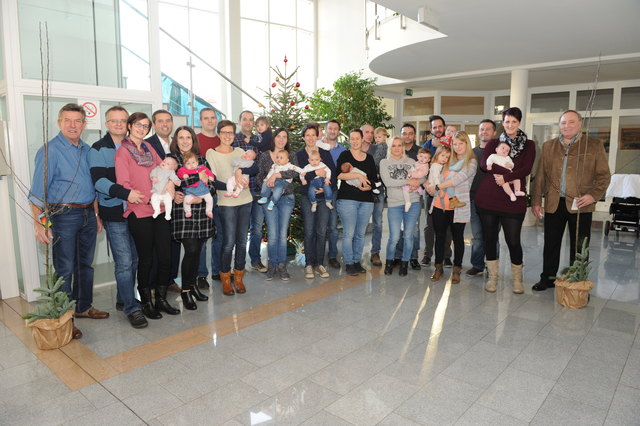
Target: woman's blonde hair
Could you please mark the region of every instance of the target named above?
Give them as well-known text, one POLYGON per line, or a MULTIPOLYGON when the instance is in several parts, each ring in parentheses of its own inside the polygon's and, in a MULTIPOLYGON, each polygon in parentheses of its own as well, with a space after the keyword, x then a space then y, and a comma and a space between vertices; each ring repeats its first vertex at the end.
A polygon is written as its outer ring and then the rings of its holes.
POLYGON ((393 142, 396 140, 400 140, 403 149, 402 151, 402 155, 401 160, 402 158, 403 160, 406 155, 406 151, 404 148, 404 142, 401 136, 394 136, 391 141, 392 142, 388 143, 387 154, 386 158, 388 159, 392 159, 392 154, 391 154, 393 142))
POLYGON ((458 140, 466 143, 466 147, 465 153, 463 158, 464 162, 463 168, 466 168, 471 161, 476 159, 475 155, 471 146, 471 142, 468 134, 464 131, 457 131, 453 138, 451 150, 452 154, 449 161, 449 165, 451 165, 459 160, 453 149, 453 141, 458 140), (454 160, 454 156, 456 157, 454 160))

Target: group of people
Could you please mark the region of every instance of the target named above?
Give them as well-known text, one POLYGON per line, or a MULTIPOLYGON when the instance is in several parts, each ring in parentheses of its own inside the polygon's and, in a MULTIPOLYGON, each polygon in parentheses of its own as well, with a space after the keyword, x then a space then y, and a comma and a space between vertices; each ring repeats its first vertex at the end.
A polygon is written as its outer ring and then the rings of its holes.
MULTIPOLYGON (((469 277, 482 275, 486 267, 489 276, 484 290, 495 293, 498 281, 498 236, 501 228, 509 250, 514 293, 523 293, 523 252, 519 234, 527 207, 526 184, 535 160, 535 144, 520 128, 522 113, 516 106, 503 111, 503 132, 496 138, 496 123, 487 119, 479 123, 479 145, 474 148, 467 133, 446 127, 443 117, 430 116, 431 138, 419 148, 413 124, 403 124, 400 135, 387 142, 387 130, 366 125, 349 131, 349 149, 337 144, 342 125, 334 119, 326 123, 324 133, 316 122, 302 128, 303 148, 293 152, 286 128, 271 129, 267 116, 255 120, 252 111, 242 111, 238 123, 217 119, 216 111, 206 108, 200 111, 201 134, 184 125, 174 130, 171 113, 159 109, 151 117, 116 106, 105 111, 107 134, 90 147, 80 139, 86 123, 83 107, 67 103, 58 114, 59 134, 48 143, 46 175, 44 149, 38 151, 30 198, 37 241, 52 244, 54 268, 65 281, 64 288, 76 302, 76 318, 107 318, 109 314, 92 306, 93 260, 97 233, 104 227, 115 265, 118 310, 122 310, 134 328, 147 327, 148 320, 181 313, 167 299, 168 290, 180 291, 184 309, 197 310, 197 301, 206 301, 210 263, 212 280, 220 280, 224 295, 244 294, 247 290, 244 281, 247 252, 254 270, 265 274, 264 280, 289 280, 287 249, 290 219, 299 185, 299 204, 304 220, 304 278, 329 278, 324 256, 328 244, 328 265, 338 269, 338 217, 342 224, 342 254, 347 275, 366 273, 363 257, 367 224, 373 222, 370 264, 382 268, 381 250, 383 208, 387 206, 388 228, 384 273, 390 275, 397 266, 400 277, 429 264, 434 254, 433 282, 442 279, 445 266, 452 266, 451 283, 459 283, 463 261, 465 224, 471 222, 473 237, 469 277), (420 214, 425 213, 424 256, 418 263, 420 214), (267 233, 267 266, 262 263, 260 249, 265 221, 267 233), (181 288, 174 284, 179 268, 181 272, 181 288), (139 299, 134 296, 136 279, 139 299)), ((531 196, 533 213, 542 218, 542 197, 545 201, 545 241, 543 274, 533 290, 551 288, 559 263, 559 241, 568 222, 572 241, 589 235, 591 213, 608 185, 609 171, 602 143, 581 134, 582 119, 576 111, 566 111, 560 118, 561 137, 545 142, 531 196), (583 213, 577 233, 575 216, 578 209, 583 213)), ((74 327, 74 338, 82 334, 74 327)))

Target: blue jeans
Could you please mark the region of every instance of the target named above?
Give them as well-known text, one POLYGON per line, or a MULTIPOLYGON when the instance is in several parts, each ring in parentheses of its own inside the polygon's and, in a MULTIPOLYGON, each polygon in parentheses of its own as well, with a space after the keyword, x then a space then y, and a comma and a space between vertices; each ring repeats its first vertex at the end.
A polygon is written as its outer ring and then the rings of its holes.
POLYGON ((337 199, 336 206, 343 225, 343 255, 345 264, 353 264, 361 261, 362 253, 364 246, 364 239, 366 228, 372 213, 374 206, 372 202, 363 202, 351 200, 337 199))
POLYGON ((414 229, 421 210, 421 202, 413 202, 408 212, 404 212, 404 205, 397 206, 388 208, 388 213, 389 236, 387 244, 387 260, 391 260, 390 256, 394 251, 399 241, 403 242, 403 247, 402 254, 399 258, 405 262, 410 260, 413 251, 414 239, 414 235, 408 233, 402 233, 402 228, 407 229, 414 229), (403 236, 401 241, 401 235, 403 236))
POLYGON ((303 214, 304 230, 304 240, 305 260, 306 266, 315 266, 322 265, 324 260, 325 245, 326 239, 327 227, 329 220, 329 210, 324 203, 318 203, 316 212, 311 212, 311 203, 308 198, 303 194, 300 198, 300 206, 303 214))
POLYGON ((112 254, 115 265, 115 275, 117 287, 117 301, 123 304, 123 312, 128 315, 133 312, 141 309, 139 304, 135 297, 135 282, 138 260, 134 242, 129 230, 127 222, 104 221, 103 225, 112 254))
POLYGON ((270 200, 274 205, 278 203, 282 196, 284 190, 288 184, 286 180, 281 178, 275 179, 273 188, 268 186, 266 180, 262 185, 260 196, 266 198, 270 198, 270 200))
MULTIPOLYGON (((223 231, 220 216, 220 212, 216 201, 214 201, 213 213, 214 223, 216 230, 216 235, 211 240, 211 274, 216 275, 220 273, 220 268, 222 248, 222 239, 223 231)), ((197 277, 207 277, 208 273, 206 257, 206 242, 203 246, 200 256, 200 260, 197 277)))
POLYGON ((256 202, 259 198, 255 196, 251 205, 250 219, 249 255, 252 266, 262 261, 260 251, 263 236, 264 211, 261 205, 256 202))
POLYGON ((371 254, 380 253, 381 247, 381 243, 383 227, 382 221, 383 215, 384 203, 385 205, 384 198, 385 192, 383 187, 381 185, 381 193, 377 195, 378 201, 374 202, 374 206, 372 216, 372 235, 371 242, 372 240, 371 254))
POLYGON ((93 208, 81 208, 61 207, 57 213, 51 216, 53 239, 52 251, 54 268, 58 277, 63 277, 64 281, 62 290, 68 293, 71 299, 76 301, 76 312, 84 312, 92 306, 93 298, 93 284, 94 270, 92 266, 96 245, 97 223, 93 208))
POLYGON ((288 195, 284 195, 271 211, 267 210, 267 206, 263 206, 267 227, 268 244, 267 242, 268 262, 275 265, 286 262, 287 254, 287 240, 290 218, 295 202, 294 193, 288 195))
MULTIPOLYGON (((328 242, 328 255, 329 259, 333 259, 337 258, 338 250, 337 251, 338 231, 338 216, 337 209, 336 208, 330 210, 329 219, 326 238, 328 242)), ((332 200, 335 207, 335 199, 337 196, 337 191, 334 191, 334 199, 332 200)))
MULTIPOLYGON (((417 259, 420 245, 420 231, 419 226, 420 210, 417 216, 415 225, 413 231, 413 247, 411 251, 410 259, 417 259)), ((396 245, 394 258, 399 259, 403 257, 404 243, 404 235, 405 231, 404 229, 400 231, 400 236, 397 245, 396 245)), ((388 251, 387 258, 389 258, 389 253, 388 251)))
POLYGON ((333 200, 333 192, 331 186, 325 184, 324 178, 315 178, 309 182, 307 195, 311 203, 317 202, 316 192, 315 191, 319 189, 324 189, 324 194, 325 200, 333 200))
POLYGON ((235 246, 235 253, 234 270, 245 270, 246 258, 247 232, 248 232, 252 209, 252 203, 247 203, 239 206, 219 206, 221 220, 223 232, 222 252, 220 272, 226 273, 230 271, 231 267, 232 253, 235 246))

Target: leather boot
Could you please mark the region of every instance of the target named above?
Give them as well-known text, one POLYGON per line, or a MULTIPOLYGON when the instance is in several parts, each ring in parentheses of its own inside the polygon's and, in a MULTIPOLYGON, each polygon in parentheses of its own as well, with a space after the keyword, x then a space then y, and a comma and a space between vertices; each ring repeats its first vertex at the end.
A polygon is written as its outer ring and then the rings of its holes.
POLYGON ((433 281, 437 281, 442 277, 443 273, 443 266, 441 262, 440 264, 436 264, 434 265, 435 269, 433 273, 430 278, 433 281))
MULTIPOLYGON (((181 291, 181 296, 183 303, 184 308, 188 310, 195 310, 197 309, 197 305, 192 296, 192 293, 191 288, 187 289, 188 288, 184 288, 182 292, 181 291)), ((184 287, 188 287, 187 285, 184 285, 184 287)))
POLYGON ((232 286, 231 281, 231 273, 229 272, 220 272, 220 276, 222 284, 222 290, 224 295, 230 296, 235 294, 235 292, 232 286))
POLYGON ((141 308, 143 313, 147 318, 152 319, 158 319, 162 318, 161 313, 155 309, 152 302, 151 289, 147 288, 143 288, 137 287, 140 294, 141 302, 141 308))
POLYGON ((487 266, 488 274, 489 275, 488 280, 485 286, 485 291, 492 293, 496 292, 497 288, 498 276, 499 264, 499 260, 490 260, 492 261, 487 260, 486 262, 487 266))
POLYGON ((452 284, 459 284, 460 282, 461 266, 453 266, 452 270, 452 274, 451 279, 452 284))
POLYGON ((209 298, 201 292, 198 285, 192 285, 190 291, 193 297, 198 301, 207 301, 209 298))
POLYGON ((392 275, 394 266, 393 261, 392 259, 387 259, 386 264, 385 262, 384 274, 387 275, 392 275))
POLYGON ((246 291, 246 289, 243 282, 243 276, 245 272, 244 270, 234 270, 234 281, 235 289, 238 294, 244 294, 246 291))
POLYGON ((466 206, 466 203, 464 202, 459 201, 455 195, 454 197, 450 198, 449 202, 449 206, 452 208, 457 208, 466 206))
POLYGON ((524 293, 523 282, 523 264, 517 265, 511 264, 512 277, 513 281, 513 293, 520 294, 524 293))
POLYGON ((399 276, 406 276, 408 273, 408 262, 402 261, 399 270, 399 276))
POLYGON ((180 314, 180 310, 172 307, 166 299, 167 295, 168 287, 166 286, 159 286, 156 291, 155 304, 155 308, 159 311, 163 311, 170 315, 176 315, 180 314))

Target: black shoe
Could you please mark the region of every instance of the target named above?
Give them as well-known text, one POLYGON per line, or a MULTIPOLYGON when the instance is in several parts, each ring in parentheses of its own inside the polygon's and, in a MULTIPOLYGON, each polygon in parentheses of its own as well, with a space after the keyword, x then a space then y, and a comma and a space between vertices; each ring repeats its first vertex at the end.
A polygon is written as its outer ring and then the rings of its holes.
POLYGON ((144 328, 148 326, 148 323, 146 319, 141 310, 137 310, 127 315, 127 317, 132 327, 137 329, 144 328))
POLYGON ((357 276, 359 273, 354 264, 346 264, 346 273, 353 276, 357 276))
POLYGON ((197 309, 197 305, 193 299, 191 292, 192 291, 183 291, 182 293, 181 291, 181 296, 183 303, 184 308, 188 310, 195 310, 197 309))
POLYGON ((199 287, 201 289, 206 289, 210 288, 210 285, 206 277, 198 277, 197 280, 197 287, 199 287))
POLYGON ((477 276, 482 275, 483 271, 482 269, 478 269, 478 268, 473 267, 466 271, 465 275, 468 277, 473 277, 477 276))
POLYGON ((333 268, 338 269, 342 266, 341 265, 339 261, 335 258, 329 258, 328 264, 333 268))
MULTIPOLYGON (((414 270, 420 270, 421 268, 419 263, 417 259, 411 259, 410 262, 411 268, 414 270)), ((407 264, 404 261, 401 265, 401 271, 402 269, 403 264, 407 264)))
POLYGON ((123 311, 124 303, 122 302, 116 302, 116 305, 115 306, 117 311, 123 311))
POLYGON ((401 262, 401 259, 396 258, 394 259, 393 260, 393 265, 394 267, 399 266, 400 266, 401 262))
POLYGON ((444 267, 447 268, 452 268, 453 265, 450 259, 448 258, 446 258, 443 263, 444 267))
POLYGON ((155 306, 158 311, 163 311, 170 315, 176 315, 180 314, 180 310, 173 307, 169 304, 166 298, 167 296, 168 287, 161 286, 156 289, 156 301, 155 306))
POLYGON ((420 262, 420 265, 425 266, 430 266, 430 257, 429 257, 425 255, 420 262))
POLYGON ((365 273, 367 272, 366 269, 363 268, 360 262, 357 262, 353 264, 353 266, 354 270, 359 273, 365 273))
POLYGON ((190 292, 197 301, 206 301, 209 299, 208 296, 204 295, 197 286, 191 286, 190 292))
POLYGON ((540 281, 533 286, 532 285, 532 290, 535 291, 543 291, 550 288, 554 288, 555 286, 554 282, 549 282, 542 279, 540 281))
POLYGON ((148 302, 143 302, 141 305, 142 311, 144 315, 145 316, 150 319, 160 319, 162 318, 162 314, 157 310, 156 309, 150 301, 148 302))
POLYGON ((217 281, 221 281, 220 274, 212 274, 211 279, 217 281))
POLYGON ((388 259, 385 264, 384 273, 386 275, 392 275, 393 270, 394 266, 393 265, 393 261, 388 259))
MULTIPOLYGON (((403 261, 400 266, 399 272, 399 276, 406 276, 408 273, 408 262, 405 262, 403 261)), ((415 261, 418 266, 417 270, 418 269, 420 269, 419 265, 417 264, 417 260, 413 259, 415 260, 412 260, 412 268, 415 269, 417 268, 413 268, 413 262, 415 261)))

